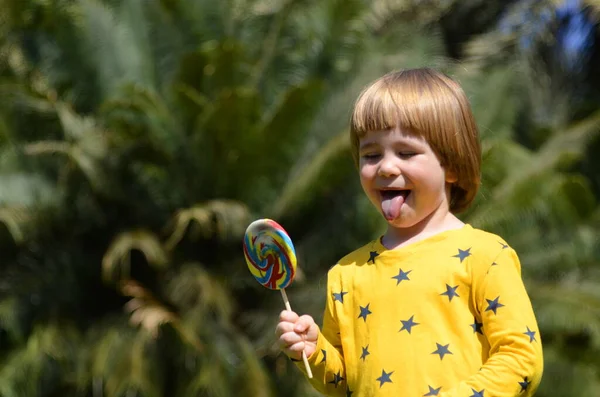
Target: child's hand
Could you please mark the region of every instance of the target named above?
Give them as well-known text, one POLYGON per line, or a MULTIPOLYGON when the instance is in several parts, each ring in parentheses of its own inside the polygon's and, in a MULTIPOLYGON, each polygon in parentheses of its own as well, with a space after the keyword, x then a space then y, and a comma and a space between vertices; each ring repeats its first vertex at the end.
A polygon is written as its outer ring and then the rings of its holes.
POLYGON ((279 345, 282 351, 289 357, 295 359, 300 360, 302 351, 309 357, 315 352, 319 330, 312 316, 304 315, 300 317, 295 312, 284 310, 280 315, 280 320, 276 328, 276 334, 279 340, 279 345))

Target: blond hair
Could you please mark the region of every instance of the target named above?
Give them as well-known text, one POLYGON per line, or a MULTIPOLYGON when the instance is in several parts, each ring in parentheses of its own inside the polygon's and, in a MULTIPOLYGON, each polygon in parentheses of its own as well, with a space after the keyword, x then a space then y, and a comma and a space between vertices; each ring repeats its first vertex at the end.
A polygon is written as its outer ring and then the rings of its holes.
POLYGON ((446 171, 455 174, 457 181, 451 185, 450 212, 457 213, 463 211, 469 207, 475 197, 480 184, 481 150, 477 128, 468 99, 459 84, 446 75, 428 68, 422 68, 389 73, 376 80, 361 93, 355 104, 352 116, 350 133, 351 137, 352 154, 357 165, 359 160, 358 152, 360 139, 369 132, 399 128, 408 133, 424 138, 428 143, 446 171))

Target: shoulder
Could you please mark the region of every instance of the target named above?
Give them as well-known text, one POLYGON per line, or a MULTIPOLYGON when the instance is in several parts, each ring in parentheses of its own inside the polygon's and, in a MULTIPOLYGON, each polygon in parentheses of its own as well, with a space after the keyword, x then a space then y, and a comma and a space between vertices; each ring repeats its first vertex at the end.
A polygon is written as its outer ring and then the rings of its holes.
POLYGON ((348 271, 356 266, 362 265, 368 262, 372 252, 375 252, 373 247, 375 246, 377 240, 373 240, 368 243, 358 248, 347 254, 337 261, 338 262, 329 269, 329 274, 330 276, 338 274, 338 275, 348 271))
POLYGON ((499 254, 503 251, 511 248, 507 241, 500 236, 496 234, 479 229, 468 225, 463 234, 462 237, 472 248, 474 252, 483 257, 493 257, 499 254))
POLYGON ((519 271, 520 269, 520 263, 516 252, 507 242, 504 238, 496 234, 472 227, 470 227, 465 234, 464 238, 470 241, 472 259, 471 264, 472 270, 476 272, 485 271, 485 275, 490 267, 497 265, 500 262, 512 262, 519 271))

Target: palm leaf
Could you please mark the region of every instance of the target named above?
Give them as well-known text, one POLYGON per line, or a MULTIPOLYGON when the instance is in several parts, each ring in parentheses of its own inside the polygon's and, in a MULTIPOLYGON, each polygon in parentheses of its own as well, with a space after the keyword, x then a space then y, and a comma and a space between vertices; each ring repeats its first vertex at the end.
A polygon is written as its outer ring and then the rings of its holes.
POLYGON ((24 238, 24 224, 26 224, 29 219, 28 213, 24 207, 4 207, 0 209, 0 222, 6 227, 13 239, 17 244, 23 242, 24 238))
POLYGON ((230 320, 233 313, 234 306, 233 297, 231 293, 218 279, 214 277, 205 269, 201 265, 189 263, 183 265, 179 271, 168 284, 166 287, 166 293, 170 300, 180 309, 183 321, 186 327, 196 334, 202 333, 202 329, 206 324, 206 317, 212 312, 221 324, 226 324, 230 320))
POLYGON ((160 357, 156 342, 152 335, 144 330, 135 331, 130 328, 107 325, 105 329, 96 329, 92 336, 94 342, 89 356, 90 368, 90 376, 98 382, 102 382, 102 387, 107 396, 115 397, 133 393, 149 397, 161 397, 164 379, 160 367, 160 357))
POLYGON ((269 216, 275 219, 280 219, 286 216, 290 216, 295 212, 303 212, 303 207, 309 205, 306 200, 319 198, 324 192, 319 194, 318 190, 326 191, 337 185, 339 180, 346 180, 349 174, 354 172, 351 164, 349 135, 346 130, 335 137, 316 154, 309 164, 304 167, 299 175, 294 175, 285 186, 282 192, 270 211, 269 216))
POLYGON ((165 244, 168 251, 173 250, 178 243, 182 240, 192 223, 197 223, 198 237, 206 239, 214 237, 222 241, 229 241, 237 239, 241 239, 245 231, 245 227, 249 222, 249 213, 247 208, 243 203, 230 200, 215 200, 189 208, 177 210, 169 228, 170 235, 165 244))
POLYGON ((0 367, 0 393, 4 396, 11 397, 24 396, 47 395, 59 389, 62 383, 61 376, 67 378, 75 372, 76 354, 81 338, 75 328, 68 324, 54 324, 40 325, 35 328, 25 344, 9 353, 3 360, 0 367))
POLYGON ((123 232, 114 238, 103 257, 102 262, 102 271, 104 280, 114 280, 117 273, 119 274, 119 278, 127 280, 130 276, 130 259, 131 251, 136 250, 142 253, 149 265, 159 268, 165 268, 168 264, 168 258, 167 253, 158 238, 152 233, 146 230, 131 231, 123 232))

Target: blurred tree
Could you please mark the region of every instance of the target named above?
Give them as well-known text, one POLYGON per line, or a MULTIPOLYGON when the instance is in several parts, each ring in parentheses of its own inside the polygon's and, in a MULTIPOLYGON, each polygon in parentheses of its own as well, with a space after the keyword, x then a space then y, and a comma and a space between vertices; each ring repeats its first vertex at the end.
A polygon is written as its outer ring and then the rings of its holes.
POLYGON ((294 238, 302 269, 289 293, 295 308, 317 315, 322 311, 324 274, 337 258, 380 232, 383 225, 362 196, 348 151, 347 126, 349 108, 363 84, 391 69, 432 64, 461 80, 470 95, 481 127, 484 147, 484 184, 475 206, 463 219, 503 235, 519 252, 547 347, 547 374, 539 394, 548 397, 598 393, 599 302, 597 265, 599 217, 593 183, 578 172, 596 169, 583 155, 597 133, 600 117, 592 111, 573 113, 571 92, 543 85, 555 76, 530 62, 543 58, 524 33, 492 21, 509 19, 528 8, 550 27, 546 9, 556 10, 551 2, 496 2, 480 14, 483 2, 349 1, 277 0, 273 1, 111 0, 0 0, 0 73, 0 242, 3 254, 0 283, 0 395, 13 396, 181 396, 316 396, 289 362, 273 350, 273 328, 282 305, 278 296, 258 286, 244 267, 240 240, 247 224, 255 217, 275 217, 294 238))

